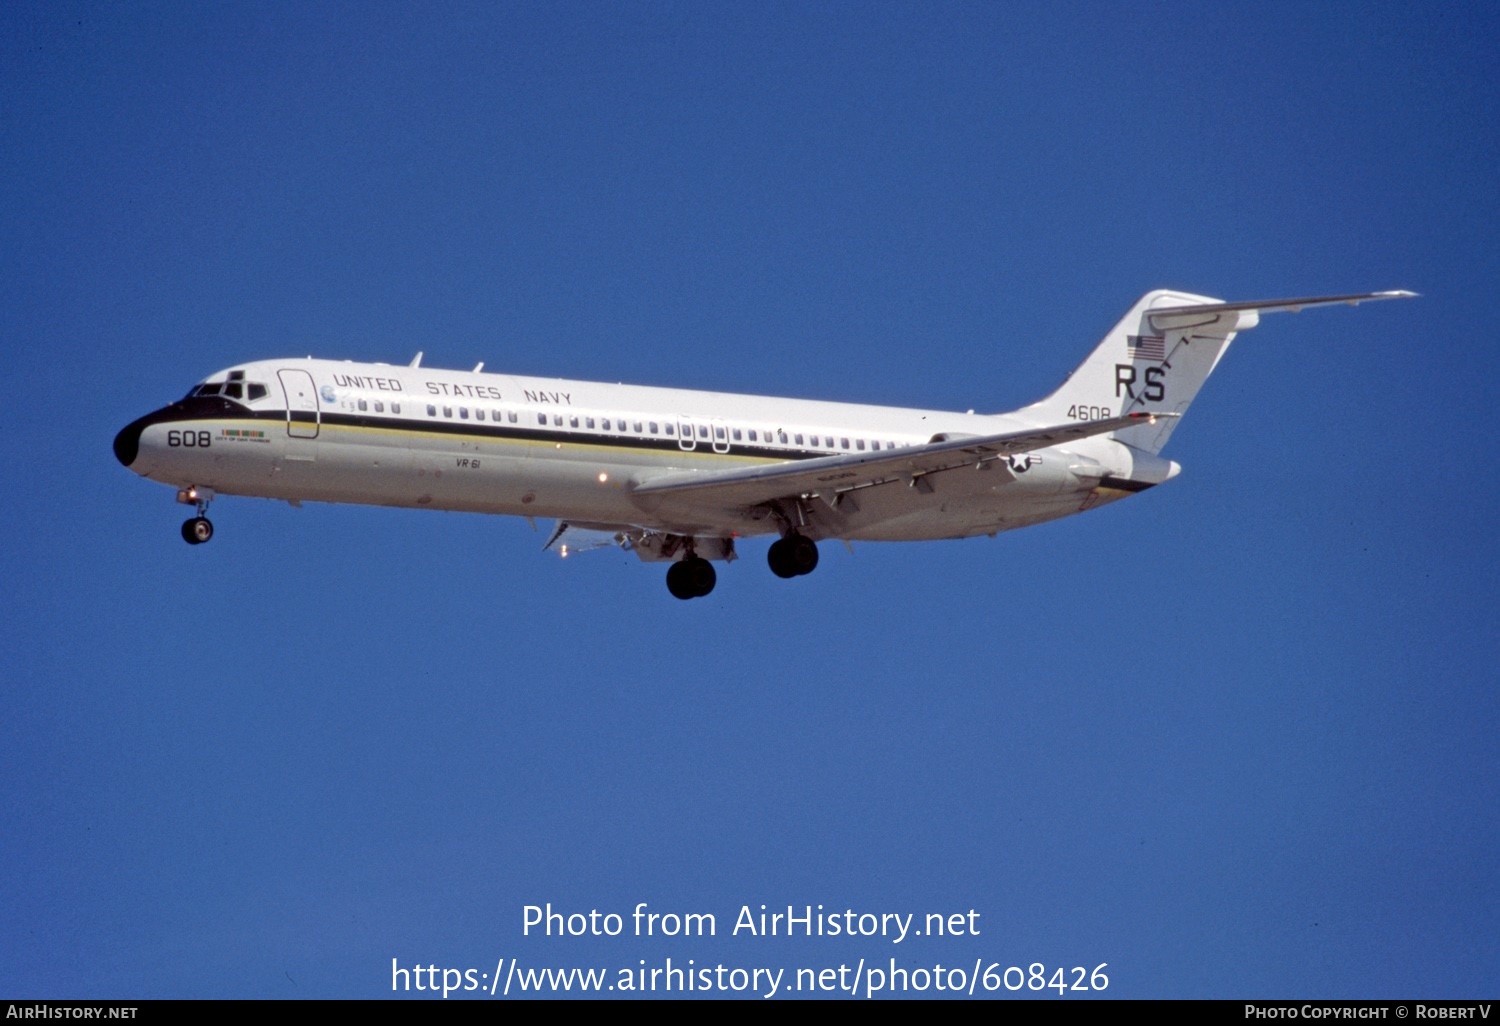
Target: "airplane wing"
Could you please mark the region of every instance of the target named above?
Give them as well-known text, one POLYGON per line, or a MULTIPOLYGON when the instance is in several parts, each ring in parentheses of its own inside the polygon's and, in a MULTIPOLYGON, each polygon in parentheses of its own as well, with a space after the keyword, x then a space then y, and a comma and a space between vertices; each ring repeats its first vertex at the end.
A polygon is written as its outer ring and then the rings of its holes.
POLYGON ((903 449, 839 455, 720 471, 673 473, 639 482, 633 491, 637 496, 690 497, 699 502, 710 501, 726 509, 745 508, 779 499, 816 494, 824 496, 894 482, 917 484, 924 475, 964 467, 973 467, 1009 456, 1146 423, 1177 414, 1138 412, 1112 418, 989 435, 960 437, 903 449))

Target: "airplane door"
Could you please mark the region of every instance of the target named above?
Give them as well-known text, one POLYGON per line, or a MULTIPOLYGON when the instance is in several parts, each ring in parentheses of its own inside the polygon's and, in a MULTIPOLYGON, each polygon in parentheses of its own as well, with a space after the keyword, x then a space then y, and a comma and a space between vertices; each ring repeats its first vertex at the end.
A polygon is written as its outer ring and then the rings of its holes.
POLYGON ((682 450, 693 451, 697 445, 693 424, 687 417, 679 417, 678 425, 679 433, 679 445, 682 450))
POLYGON ((713 438, 712 445, 715 453, 729 453, 729 447, 728 429, 722 421, 715 420, 712 425, 713 438))
POLYGON ((314 380, 309 372, 296 369, 282 369, 277 371, 286 399, 288 436, 296 438, 318 438, 320 424, 320 411, 314 380))

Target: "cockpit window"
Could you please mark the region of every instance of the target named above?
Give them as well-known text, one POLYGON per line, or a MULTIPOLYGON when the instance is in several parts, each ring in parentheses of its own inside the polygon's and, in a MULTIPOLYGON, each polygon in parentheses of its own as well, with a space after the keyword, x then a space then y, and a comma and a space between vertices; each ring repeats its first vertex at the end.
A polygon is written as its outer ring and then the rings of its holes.
POLYGON ((192 388, 185 398, 223 396, 240 401, 257 401, 266 397, 268 393, 267 387, 260 383, 247 383, 243 381, 243 372, 231 372, 230 376, 231 380, 225 383, 208 382, 197 385, 192 388))

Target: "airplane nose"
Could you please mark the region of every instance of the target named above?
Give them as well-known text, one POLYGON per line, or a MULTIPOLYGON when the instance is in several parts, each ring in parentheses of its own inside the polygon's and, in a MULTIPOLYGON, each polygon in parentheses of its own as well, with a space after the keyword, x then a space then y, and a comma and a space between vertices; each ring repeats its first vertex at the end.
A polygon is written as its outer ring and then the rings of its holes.
POLYGON ((120 431, 115 437, 113 444, 114 454, 121 464, 126 467, 130 467, 138 456, 141 436, 147 421, 143 418, 132 423, 120 431))
POLYGON ((185 402, 176 402, 147 414, 130 423, 115 436, 113 443, 114 454, 121 464, 131 469, 139 457, 144 431, 151 426, 179 421, 194 412, 212 415, 221 414, 229 405, 226 401, 217 399, 210 402, 200 402, 196 408, 185 402))

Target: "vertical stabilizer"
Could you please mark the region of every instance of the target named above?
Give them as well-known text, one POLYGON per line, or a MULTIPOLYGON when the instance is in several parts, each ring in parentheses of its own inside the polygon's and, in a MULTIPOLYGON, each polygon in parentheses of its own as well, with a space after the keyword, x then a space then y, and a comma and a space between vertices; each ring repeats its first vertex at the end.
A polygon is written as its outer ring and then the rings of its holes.
POLYGON ((1176 414, 1151 424, 1122 428, 1113 433, 1117 440, 1152 454, 1159 452, 1238 331, 1257 326, 1261 314, 1269 312, 1298 312, 1307 307, 1338 305, 1356 306, 1363 302, 1417 297, 1416 293, 1404 290, 1234 303, 1160 289, 1144 295, 1054 394, 1019 411, 1018 415, 1046 424, 1097 420, 1139 412, 1176 414))
POLYGON ((1146 452, 1158 453, 1239 330, 1254 326, 1258 312, 1204 296, 1159 289, 1143 296, 1053 394, 1018 413, 1043 424, 1096 420, 1139 412, 1158 412, 1178 415, 1115 432, 1117 439, 1146 452))

